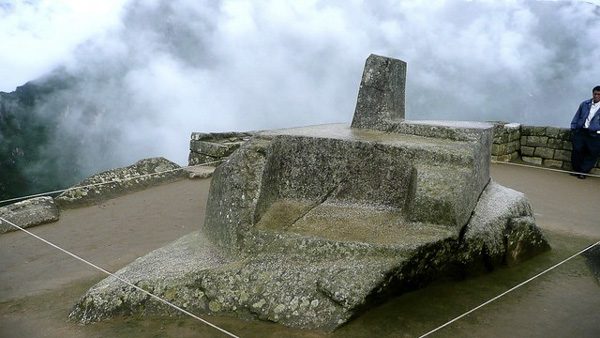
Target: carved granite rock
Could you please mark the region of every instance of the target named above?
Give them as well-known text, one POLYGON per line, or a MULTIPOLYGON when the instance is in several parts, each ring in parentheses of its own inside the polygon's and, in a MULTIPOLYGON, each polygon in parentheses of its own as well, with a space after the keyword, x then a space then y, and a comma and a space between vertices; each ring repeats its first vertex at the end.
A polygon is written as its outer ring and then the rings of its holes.
MULTIPOLYGON (((336 124, 261 132, 237 150, 215 170, 209 193, 205 221, 199 233, 152 253, 120 271, 118 275, 162 296, 195 313, 223 314, 271 321, 294 327, 333 330, 367 308, 393 295, 420 287, 445 274, 458 270, 487 269, 499 264, 511 264, 548 248, 546 241, 535 225, 530 207, 523 195, 491 182, 489 174, 492 126, 488 124, 440 121, 405 121, 397 113, 399 99, 392 96, 403 83, 402 70, 391 60, 381 60, 372 61, 388 66, 374 66, 380 73, 374 87, 384 93, 363 93, 375 101, 358 108, 354 118, 363 129, 336 124), (401 84, 389 84, 390 78, 401 78, 401 84), (356 115, 375 114, 372 121, 356 115), (185 268, 175 270, 170 266, 181 263, 185 268), (198 251, 187 255, 194 244, 198 251), (218 263, 213 257, 224 257, 218 263), (391 68, 396 74, 386 74, 391 68)), ((149 313, 174 314, 147 297, 108 279, 93 287, 74 307, 70 318, 84 322, 99 320, 116 314, 149 313)))

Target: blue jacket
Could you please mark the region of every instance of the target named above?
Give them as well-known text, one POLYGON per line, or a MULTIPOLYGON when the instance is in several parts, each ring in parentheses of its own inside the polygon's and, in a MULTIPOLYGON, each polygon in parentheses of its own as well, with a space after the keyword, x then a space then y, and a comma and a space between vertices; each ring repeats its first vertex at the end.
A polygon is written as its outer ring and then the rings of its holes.
MULTIPOLYGON (((580 129, 584 128, 585 121, 590 111, 592 103, 592 99, 588 99, 590 100, 583 101, 580 105, 576 113, 571 122, 571 130, 580 129)), ((589 126, 589 130, 595 132, 600 131, 600 109, 595 115, 591 121, 589 126)))

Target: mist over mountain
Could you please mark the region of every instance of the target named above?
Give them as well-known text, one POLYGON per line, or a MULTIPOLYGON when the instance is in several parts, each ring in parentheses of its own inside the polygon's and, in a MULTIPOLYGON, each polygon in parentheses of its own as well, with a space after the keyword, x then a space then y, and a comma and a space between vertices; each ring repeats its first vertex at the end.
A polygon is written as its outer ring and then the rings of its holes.
MULTIPOLYGON (((600 70, 594 57, 600 52, 596 37, 600 27, 600 8, 585 2, 516 2, 512 3, 436 1, 432 2, 382 1, 263 1, 259 2, 167 0, 126 0, 117 21, 77 46, 53 71, 9 93, 0 93, 0 198, 66 186, 100 170, 129 164, 143 157, 163 156, 185 165, 191 131, 255 130, 334 122, 350 122, 365 58, 371 53, 399 58, 408 62, 407 119, 496 120, 566 127, 580 101, 589 97, 592 87, 600 83, 600 70)), ((12 15, 9 6, 0 10, 12 15)))

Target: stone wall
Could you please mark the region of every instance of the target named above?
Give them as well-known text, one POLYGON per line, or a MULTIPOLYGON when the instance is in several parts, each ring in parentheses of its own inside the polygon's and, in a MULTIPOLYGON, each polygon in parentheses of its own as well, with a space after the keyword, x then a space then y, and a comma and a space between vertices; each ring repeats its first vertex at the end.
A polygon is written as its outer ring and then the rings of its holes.
MULTIPOLYGON (((570 129, 564 128, 537 126, 527 126, 514 123, 494 122, 494 136, 492 150, 492 160, 510 162, 514 161, 518 162, 521 161, 526 163, 540 166, 567 170, 571 170, 571 155, 572 145, 570 139, 570 129)), ((600 174, 600 160, 591 172, 593 174, 600 174)))

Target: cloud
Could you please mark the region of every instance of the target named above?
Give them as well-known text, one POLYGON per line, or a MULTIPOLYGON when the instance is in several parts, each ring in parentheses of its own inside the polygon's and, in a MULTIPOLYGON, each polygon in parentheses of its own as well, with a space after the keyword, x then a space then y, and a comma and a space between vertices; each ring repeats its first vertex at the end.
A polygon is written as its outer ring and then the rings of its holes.
POLYGON ((350 1, 247 1, 138 0, 114 2, 104 8, 107 18, 77 23, 86 27, 75 33, 72 25, 65 27, 54 23, 72 20, 84 11, 72 2, 59 2, 63 7, 42 1, 24 3, 4 9, 12 23, 0 23, 0 31, 12 31, 10 38, 22 40, 32 48, 17 49, 13 46, 0 62, 9 64, 1 72, 19 72, 19 59, 30 61, 28 76, 39 74, 60 64, 71 74, 81 79, 74 88, 40 109, 39 114, 46 117, 61 116, 55 144, 60 145, 66 138, 78 140, 77 157, 86 170, 129 163, 142 157, 165 156, 182 164, 186 162, 188 139, 191 131, 255 130, 334 122, 350 123, 365 58, 371 53, 397 57, 408 62, 407 117, 413 119, 502 120, 532 124, 566 126, 580 101, 588 97, 591 89, 600 80, 600 68, 594 58, 600 51, 596 34, 600 29, 600 9, 588 3, 560 2, 350 1), (35 43, 48 47, 47 56, 40 56, 35 43), (45 27, 51 27, 55 33, 39 36, 45 27))
POLYGON ((0 53, 0 91, 13 91, 15 87, 50 71, 68 59, 78 45, 91 38, 120 23, 120 14, 128 0, 24 0, 8 1, 0 0, 0 39, 2 46, 2 53, 0 53))

